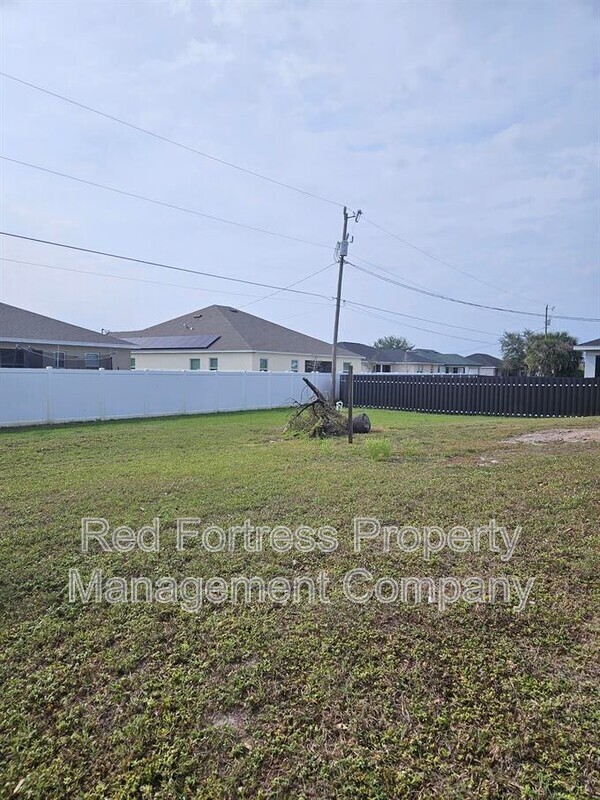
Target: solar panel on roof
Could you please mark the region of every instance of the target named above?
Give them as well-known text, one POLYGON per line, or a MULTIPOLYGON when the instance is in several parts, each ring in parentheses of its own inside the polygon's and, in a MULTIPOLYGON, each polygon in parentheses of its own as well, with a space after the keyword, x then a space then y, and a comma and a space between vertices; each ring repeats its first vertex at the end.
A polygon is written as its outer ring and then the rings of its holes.
POLYGON ((207 334, 205 335, 169 336, 143 337, 131 337, 126 340, 142 349, 206 349, 219 339, 220 335, 207 334))

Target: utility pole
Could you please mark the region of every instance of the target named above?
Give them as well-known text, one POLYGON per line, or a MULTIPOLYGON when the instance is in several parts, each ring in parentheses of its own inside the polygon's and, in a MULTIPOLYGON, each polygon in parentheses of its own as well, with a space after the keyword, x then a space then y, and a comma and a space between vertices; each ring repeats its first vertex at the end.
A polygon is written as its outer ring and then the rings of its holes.
POLYGON ((339 267, 337 289, 332 351, 332 371, 331 394, 331 401, 335 403, 336 391, 336 369, 338 342, 338 336, 343 274, 344 265, 345 259, 348 253, 348 223, 349 219, 353 219, 358 220, 362 212, 359 210, 354 214, 350 215, 346 206, 344 206, 343 213, 343 225, 342 240, 338 243, 339 263, 339 267))
POLYGON ((548 329, 548 310, 549 308, 548 303, 545 307, 545 321, 544 334, 547 339, 548 329))

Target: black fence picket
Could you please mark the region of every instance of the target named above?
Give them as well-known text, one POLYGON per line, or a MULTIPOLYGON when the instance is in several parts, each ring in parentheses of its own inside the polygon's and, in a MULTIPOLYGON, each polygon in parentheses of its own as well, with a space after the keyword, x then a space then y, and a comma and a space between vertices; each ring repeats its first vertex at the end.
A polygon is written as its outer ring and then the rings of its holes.
MULTIPOLYGON (((518 376, 503 376, 388 374, 354 374, 354 403, 356 407, 381 408, 439 413, 508 416, 551 417, 600 415, 600 378, 565 378, 518 376)), ((340 395, 343 402, 347 401, 347 378, 343 374, 340 378, 340 395)))

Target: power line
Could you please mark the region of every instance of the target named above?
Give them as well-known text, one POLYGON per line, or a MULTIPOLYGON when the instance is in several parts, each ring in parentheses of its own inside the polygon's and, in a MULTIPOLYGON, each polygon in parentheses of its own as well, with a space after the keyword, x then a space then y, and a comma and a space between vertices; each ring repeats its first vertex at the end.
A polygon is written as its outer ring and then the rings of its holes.
MULTIPOLYGON (((322 273, 336 264, 336 262, 332 262, 324 267, 302 278, 287 286, 286 290, 298 285, 317 275, 322 273)), ((283 290, 278 290, 259 298, 257 298, 241 306, 240 305, 240 310, 254 304, 270 298, 278 294, 283 290)))
POLYGON ((417 287, 426 291, 431 291, 429 288, 391 270, 381 266, 359 255, 355 252, 353 252, 353 258, 362 262, 363 263, 368 265, 375 269, 400 278, 408 284, 417 287))
MULTIPOLYGON (((276 319, 271 321, 277 323, 286 322, 290 320, 290 319, 294 319, 300 317, 308 316, 308 315, 316 313, 320 309, 312 309, 307 311, 302 312, 290 316, 286 314, 286 317, 276 319)), ((318 305, 324 305, 323 303, 318 305)), ((331 307, 330 303, 328 307, 331 307)))
POLYGON ((331 245, 320 243, 262 228, 245 224, 160 200, 86 179, 38 165, 1 155, 0 159, 46 173, 57 176, 83 184, 147 202, 174 210, 201 217, 210 220, 234 226, 251 231, 331 250, 331 245))
POLYGON ((170 144, 207 159, 278 186, 329 204, 343 208, 344 204, 287 183, 273 178, 197 149, 168 137, 135 124, 63 95, 4 72, 0 71, 1 76, 20 84, 58 99, 77 107, 93 113, 159 140, 170 144))
MULTIPOLYGON (((104 277, 133 282, 138 282, 174 288, 181 288, 202 291, 208 294, 222 294, 256 298, 258 300, 263 299, 247 292, 237 292, 230 290, 225 291, 189 285, 185 285, 136 277, 117 275, 91 270, 86 270, 23 260, 0 256, 0 260, 17 264, 85 275, 104 277)), ((308 300, 297 300, 290 298, 279 298, 286 302, 300 302, 324 306, 329 304, 308 300)))
MULTIPOLYGON (((120 118, 76 100, 0 70, 0 76, 75 106, 164 142, 168 143, 204 158, 297 193, 343 208, 345 204, 293 185, 270 177, 200 150, 120 118)), ((208 218, 256 231, 323 247, 329 246, 309 241, 219 218, 138 195, 81 179, 63 173, 53 172, 55 174, 112 191, 208 218)), ((501 288, 440 258, 432 253, 415 245, 389 230, 365 217, 367 223, 415 250, 445 266, 504 293, 522 297, 513 292, 501 288)), ((521 312, 462 301, 426 291, 432 295, 443 299, 483 308, 533 316, 542 316, 533 312, 521 312)), ((599 319, 560 315, 553 315, 559 319, 584 322, 597 322, 599 319)), ((6 159, 48 172, 54 171, 11 159, 6 159)), ((536 302, 529 298, 522 298, 532 302, 536 302)))
POLYGON ((485 331, 478 329, 439 322, 428 318, 423 318, 401 312, 384 309, 349 300, 345 300, 346 304, 368 308, 380 311, 398 316, 443 326, 471 332, 475 332, 495 337, 499 337, 501 334, 485 331))
MULTIPOLYGON (((110 186, 38 165, 1 155, 0 159, 22 166, 122 195, 145 201, 150 203, 244 229, 329 250, 329 245, 278 232, 249 225, 178 205, 152 198, 129 191, 110 186)), ((418 288, 425 294, 456 302, 494 310, 538 316, 544 316, 533 312, 518 311, 488 306, 450 298, 431 291, 422 285, 408 279, 404 278, 405 283, 396 282, 403 288, 411 288, 406 283, 418 288)), ((376 269, 395 275, 392 271, 387 269, 359 256, 355 256, 359 260, 372 266, 376 269)), ((586 318, 564 317, 553 315, 557 318, 578 321, 597 321, 586 318)), ((374 274, 354 264, 353 266, 369 274, 374 274)), ((308 279, 322 270, 318 270, 300 281, 308 279)), ((381 275, 373 276, 385 280, 381 275)), ((283 290, 276 290, 275 295, 283 290)), ((372 225, 379 226, 367 220, 372 225)), ((266 295, 264 299, 273 295, 266 295)))
POLYGON ((213 278, 271 289, 316 297, 328 300, 332 298, 321 294, 259 282, 246 279, 236 278, 174 265, 121 255, 108 252, 61 243, 49 240, 21 235, 0 230, 0 235, 41 244, 58 247, 70 250, 88 253, 144 265, 157 267, 185 273, 200 275, 213 278))
MULTIPOLYGON (((405 327, 438 335, 442 335, 446 338, 452 338, 479 344, 493 344, 489 340, 483 341, 460 336, 453 334, 448 334, 440 331, 436 331, 406 323, 403 323, 405 327)), ((374 318, 381 319, 390 323, 389 319, 377 314, 368 311, 364 311, 351 307, 348 310, 374 318)))
MULTIPOLYGON (((334 266, 334 262, 289 286, 263 297, 257 297, 246 292, 224 291, 189 285, 177 284, 136 277, 117 275, 91 270, 86 270, 23 260, 2 256, 0 260, 12 263, 90 276, 97 276, 133 282, 139 282, 154 285, 203 291, 209 294, 224 294, 255 298, 252 302, 238 307, 241 310, 254 302, 258 302, 288 289, 334 266)), ((433 323, 437 325, 484 333, 493 336, 500 335, 459 326, 404 314, 399 312, 368 305, 349 300, 343 300, 343 304, 353 307, 349 310, 359 310, 353 306, 358 306, 362 309, 366 308, 399 316, 433 323)), ((304 299, 300 301, 289 298, 279 298, 285 302, 300 302, 325 307, 331 307, 332 298, 327 298, 323 295, 323 299, 330 302, 322 302, 304 299)), ((315 312, 311 311, 285 317, 282 321, 315 312)), ((379 316, 378 318, 392 322, 392 320, 379 316)), ((441 335, 447 335, 442 331, 437 331, 441 335)))
POLYGON ((372 226, 407 246, 433 260, 442 265, 494 289, 503 293, 512 295, 533 303, 540 302, 505 289, 504 289, 436 256, 436 255, 412 243, 380 225, 365 217, 365 221, 372 226))
MULTIPOLYGON (((415 292, 447 301, 469 306, 506 313, 544 318, 544 313, 524 311, 495 306, 492 306, 456 298, 439 293, 411 286, 406 283, 381 275, 359 266, 351 262, 346 262, 358 270, 386 282, 415 292)), ((600 318, 594 318, 559 315, 554 315, 554 318, 566 320, 595 323, 600 322, 600 318)))
MULTIPOLYGON (((253 303, 258 302, 290 288, 334 266, 335 262, 277 292, 266 296, 257 297, 246 292, 224 291, 189 285, 185 285, 136 277, 117 275, 91 270, 86 270, 23 260, 6 257, 0 257, 0 261, 4 261, 17 264, 91 276, 97 276, 133 282, 139 282, 154 285, 203 291, 209 294, 224 294, 255 298, 251 303, 239 306, 240 311, 253 303)), ((399 312, 372 306, 349 300, 343 300, 344 304, 354 310, 359 311, 354 306, 371 309, 403 317, 429 322, 445 327, 459 328, 465 330, 484 333, 493 336, 500 335, 449 324, 405 314, 399 312)), ((279 298, 285 302, 300 302, 325 307, 331 307, 332 298, 329 298, 330 303, 304 299, 300 301, 289 298, 279 298)), ((284 317, 282 321, 315 312, 311 311, 284 317)), ((392 320, 379 316, 378 318, 392 322, 392 320)), ((442 331, 437 331, 441 335, 447 335, 442 331)), ((327 300, 324 294, 322 299, 327 300)))
MULTIPOLYGON (((248 279, 236 278, 174 265, 121 255, 95 249, 82 247, 4 231, 0 231, 0 235, 31 242, 53 246, 75 251, 88 253, 144 265, 151 266, 233 282, 286 292, 331 301, 334 297, 318 293, 254 281, 248 279)), ((390 280, 393 283, 422 293, 466 304, 486 308, 491 308, 483 305, 458 300, 429 292, 425 292, 390 280)), ((354 301, 344 300, 345 303, 350 303, 369 310, 381 311, 385 313, 398 314, 395 311, 376 307, 354 301)), ((545 315, 532 312, 520 312, 508 309, 497 309, 492 310, 510 311, 512 313, 542 317, 545 315)), ((347 261, 353 267, 384 280, 389 280, 347 261)), ((583 321, 596 322, 600 320, 588 318, 579 318, 583 321)), ((443 323, 433 323, 442 325, 443 323)))

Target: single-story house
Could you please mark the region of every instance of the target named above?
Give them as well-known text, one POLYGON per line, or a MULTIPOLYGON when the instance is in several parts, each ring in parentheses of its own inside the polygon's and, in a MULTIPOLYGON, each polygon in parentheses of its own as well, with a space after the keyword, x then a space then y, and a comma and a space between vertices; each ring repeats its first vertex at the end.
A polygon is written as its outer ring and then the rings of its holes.
POLYGON ((389 373, 393 372, 413 374, 464 374, 487 375, 492 376, 498 374, 501 366, 501 360, 488 354, 474 354, 467 357, 456 354, 444 354, 434 350, 417 348, 412 350, 394 349, 378 349, 364 344, 353 342, 341 342, 342 347, 361 356, 361 372, 378 372, 389 373))
POLYGON ((478 374, 483 375, 499 375, 502 370, 502 359, 485 353, 475 353, 465 357, 470 361, 477 365, 480 370, 478 374))
POLYGON ((0 302, 0 367, 42 368, 47 367, 77 369, 130 369, 132 345, 113 336, 94 331, 0 302))
MULTIPOLYGON (((138 369, 183 370, 332 372, 332 346, 328 343, 229 306, 212 305, 140 330, 115 332, 114 335, 126 340, 135 348, 131 365, 138 369)), ((361 362, 361 357, 340 347, 336 367, 338 372, 346 371, 351 364, 358 372, 361 362)))
POLYGON ((584 377, 600 377, 600 338, 586 342, 584 342, 574 347, 573 349, 582 353, 584 362, 584 377))

